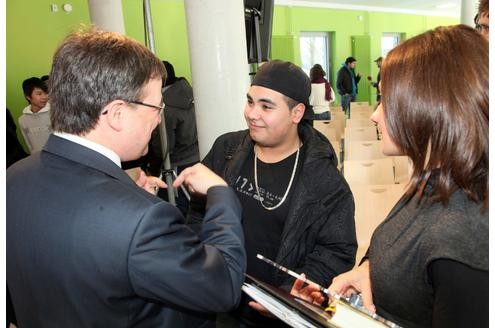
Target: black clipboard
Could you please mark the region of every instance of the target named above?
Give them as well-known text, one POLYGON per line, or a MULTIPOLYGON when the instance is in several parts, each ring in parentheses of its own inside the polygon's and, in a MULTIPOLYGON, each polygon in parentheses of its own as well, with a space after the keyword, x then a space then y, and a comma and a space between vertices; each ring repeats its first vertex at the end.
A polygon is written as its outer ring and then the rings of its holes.
POLYGON ((250 282, 271 296, 285 304, 302 317, 313 324, 318 327, 336 327, 330 321, 332 317, 330 313, 325 312, 323 308, 308 302, 291 294, 284 290, 266 283, 247 274, 246 275, 250 282))
MULTIPOLYGON (((334 311, 327 312, 321 307, 306 301, 291 294, 285 291, 246 274, 246 277, 252 282, 248 285, 256 287, 266 295, 284 305, 285 311, 286 316, 294 317, 295 313, 305 324, 291 326, 296 327, 319 327, 342 328, 352 327, 369 328, 400 328, 400 326, 392 322, 379 317, 375 318, 372 316, 357 309, 344 300, 336 300, 332 302, 335 307, 334 311)), ((292 324, 286 321, 284 315, 280 316, 275 314, 280 319, 291 325, 292 324)), ((244 291, 249 294, 243 287, 244 291)))

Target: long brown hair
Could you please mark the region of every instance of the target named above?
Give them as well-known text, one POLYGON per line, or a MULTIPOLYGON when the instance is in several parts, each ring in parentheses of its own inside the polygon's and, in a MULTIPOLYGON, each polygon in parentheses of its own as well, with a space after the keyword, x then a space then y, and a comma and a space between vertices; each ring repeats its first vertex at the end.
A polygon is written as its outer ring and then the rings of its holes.
POLYGON ((421 198, 424 194, 426 183, 434 171, 438 173, 427 196, 433 201, 440 201, 446 203, 453 192, 459 189, 463 190, 471 200, 484 203, 484 207, 488 208, 488 149, 489 99, 488 42, 473 29, 463 24, 449 27, 440 27, 409 39, 391 51, 384 61, 381 71, 382 102, 387 128, 391 138, 405 155, 411 158, 413 165, 413 171, 408 193, 417 195, 421 198))

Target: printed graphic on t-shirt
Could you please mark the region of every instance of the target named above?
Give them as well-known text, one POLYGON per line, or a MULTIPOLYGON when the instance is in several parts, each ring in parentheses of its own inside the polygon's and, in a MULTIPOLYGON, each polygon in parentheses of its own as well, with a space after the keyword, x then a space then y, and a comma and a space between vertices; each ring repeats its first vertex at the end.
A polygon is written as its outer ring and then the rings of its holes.
POLYGON ((274 206, 280 202, 283 196, 267 190, 265 188, 261 187, 258 188, 259 192, 259 196, 258 196, 255 185, 255 182, 241 175, 239 175, 235 182, 234 186, 233 186, 236 191, 248 197, 252 198, 257 201, 260 201, 260 197, 264 205, 268 207, 274 206))

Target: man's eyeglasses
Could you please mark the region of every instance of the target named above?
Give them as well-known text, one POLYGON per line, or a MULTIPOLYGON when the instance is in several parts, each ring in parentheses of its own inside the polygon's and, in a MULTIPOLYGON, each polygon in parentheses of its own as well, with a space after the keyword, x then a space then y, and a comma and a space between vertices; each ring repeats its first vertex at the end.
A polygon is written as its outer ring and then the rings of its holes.
MULTIPOLYGON (((137 100, 131 100, 125 102, 132 104, 140 105, 148 107, 155 109, 159 111, 159 115, 164 110, 165 106, 165 105, 162 100, 162 102, 160 106, 158 106, 154 105, 145 103, 137 100)), ((101 115, 104 115, 108 113, 108 111, 106 110, 102 112, 101 115)))
POLYGON ((140 105, 152 108, 159 110, 160 114, 163 109, 164 109, 165 105, 162 101, 162 104, 159 106, 149 104, 136 100, 132 100, 130 101, 126 101, 129 103, 140 105))

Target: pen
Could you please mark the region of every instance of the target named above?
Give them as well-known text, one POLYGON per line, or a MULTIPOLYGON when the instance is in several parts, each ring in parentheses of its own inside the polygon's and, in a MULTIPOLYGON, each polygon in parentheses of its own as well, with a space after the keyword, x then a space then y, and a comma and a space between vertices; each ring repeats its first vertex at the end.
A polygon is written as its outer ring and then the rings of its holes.
MULTIPOLYGON (((181 189, 188 201, 192 200, 191 199, 190 195, 185 187, 181 184, 180 187, 181 189)), ((174 180, 177 178, 177 174, 176 174, 175 170, 171 170, 173 173, 173 178, 174 180)), ((163 172, 160 172, 160 174, 158 178, 161 180, 163 179, 163 172)), ((155 191, 155 195, 158 191, 159 187, 155 186, 157 187, 154 187, 155 191)))
POLYGON ((279 269, 280 270, 285 272, 293 277, 303 281, 308 284, 312 284, 318 287, 321 292, 327 295, 332 298, 336 299, 340 299, 340 295, 337 294, 333 296, 329 294, 329 293, 328 289, 324 288, 318 284, 302 276, 291 270, 290 270, 283 266, 259 254, 257 254, 257 258, 258 258, 275 267, 279 269))
MULTIPOLYGON (((182 191, 189 202, 191 199, 191 198, 188 192, 184 186, 185 185, 181 184, 180 187, 182 191)), ((173 173, 174 179, 177 178, 177 174, 175 170, 173 170, 173 173)))

